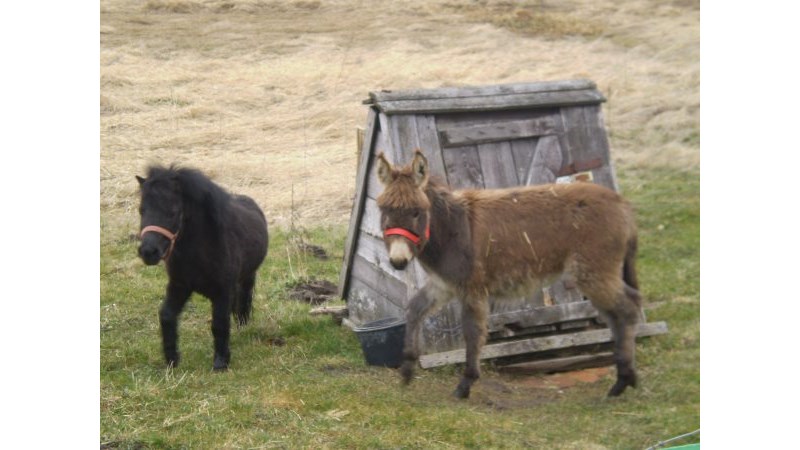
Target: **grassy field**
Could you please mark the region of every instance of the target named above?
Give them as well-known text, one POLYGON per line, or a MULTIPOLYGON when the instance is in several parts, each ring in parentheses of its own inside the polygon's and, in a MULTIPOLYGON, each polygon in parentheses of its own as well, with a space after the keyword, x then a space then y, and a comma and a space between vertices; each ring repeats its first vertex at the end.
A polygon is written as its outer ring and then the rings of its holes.
POLYGON ((640 448, 699 428, 700 378, 699 283, 700 9, 697 0, 527 0, 523 1, 415 0, 377 4, 356 0, 100 0, 100 443, 109 448, 640 448), (308 316, 309 306, 289 299, 290 288, 311 278, 337 282, 355 182, 356 128, 365 125, 366 111, 361 102, 370 91, 557 80, 589 77, 607 98, 603 112, 621 188, 636 205, 641 228, 640 275, 649 321, 668 321, 669 334, 643 340, 637 348, 643 386, 615 400, 604 399, 614 372, 597 381, 556 390, 541 377, 510 377, 487 365, 468 402, 451 399, 459 367, 423 371, 411 387, 402 389, 395 371, 365 366, 355 335, 324 317, 308 316), (271 251, 259 274, 253 323, 232 333, 232 369, 225 374, 212 374, 209 301, 196 296, 184 312, 180 326, 181 367, 167 371, 162 364, 157 313, 166 280, 162 267, 145 267, 136 256, 137 186, 135 179, 152 162, 196 166, 231 191, 252 196, 266 212, 272 233, 271 251), (325 247, 331 258, 323 262, 298 250, 297 239, 325 247))
POLYGON ((699 173, 668 170, 631 171, 620 173, 621 187, 637 207, 641 230, 640 274, 649 321, 667 321, 670 333, 640 341, 637 349, 642 385, 613 400, 603 398, 613 379, 613 371, 599 381, 556 390, 533 382, 541 377, 503 375, 484 363, 484 374, 468 401, 451 398, 459 367, 424 370, 410 387, 402 388, 395 370, 365 366, 356 336, 349 329, 335 325, 329 317, 311 317, 308 305, 288 298, 289 288, 310 278, 337 281, 345 230, 341 225, 292 232, 274 231, 270 253, 258 276, 253 323, 232 333, 233 362, 228 373, 211 373, 210 302, 196 295, 184 312, 180 325, 181 367, 167 371, 162 360, 157 311, 166 279, 162 267, 146 267, 136 259, 136 242, 124 239, 101 247, 101 443, 109 448, 560 448, 572 449, 643 448, 670 437, 699 429, 700 374, 699 369, 699 173), (324 262, 302 252, 293 244, 298 236, 327 250, 331 257, 324 262))

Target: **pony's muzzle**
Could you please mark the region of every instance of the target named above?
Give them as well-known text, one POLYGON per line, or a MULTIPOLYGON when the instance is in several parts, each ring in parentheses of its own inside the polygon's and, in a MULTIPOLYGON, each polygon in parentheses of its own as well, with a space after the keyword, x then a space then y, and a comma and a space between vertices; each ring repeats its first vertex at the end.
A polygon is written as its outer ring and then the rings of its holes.
POLYGON ((143 262, 147 265, 155 265, 159 263, 166 251, 166 247, 162 248, 157 244, 158 239, 164 239, 163 237, 157 236, 151 236, 145 235, 142 239, 141 244, 138 249, 138 253, 143 262))
POLYGON ((156 265, 161 259, 161 253, 157 247, 150 245, 141 245, 138 250, 139 255, 140 257, 146 265, 156 265))

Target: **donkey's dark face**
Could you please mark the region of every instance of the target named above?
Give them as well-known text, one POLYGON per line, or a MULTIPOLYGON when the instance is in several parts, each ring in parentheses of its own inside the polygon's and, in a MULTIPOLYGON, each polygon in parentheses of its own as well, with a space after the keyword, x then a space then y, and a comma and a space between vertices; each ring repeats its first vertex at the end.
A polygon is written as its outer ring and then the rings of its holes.
POLYGON ((139 210, 141 219, 140 232, 141 243, 138 250, 139 255, 146 265, 155 265, 162 259, 168 258, 175 240, 180 229, 183 207, 179 184, 175 178, 146 179, 136 176, 140 186, 141 197, 139 210))
POLYGON ((378 156, 377 174, 385 190, 379 195, 377 201, 381 214, 381 227, 384 234, 384 240, 389 256, 390 262, 395 269, 402 270, 423 248, 428 240, 431 203, 424 191, 428 181, 428 162, 418 149, 411 164, 401 168, 392 167, 382 153, 378 156))

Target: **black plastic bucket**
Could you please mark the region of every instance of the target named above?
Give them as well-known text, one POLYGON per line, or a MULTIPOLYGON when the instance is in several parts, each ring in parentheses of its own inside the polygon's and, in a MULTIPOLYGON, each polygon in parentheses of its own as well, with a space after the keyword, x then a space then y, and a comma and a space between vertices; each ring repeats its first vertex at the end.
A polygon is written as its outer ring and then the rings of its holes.
POLYGON ((405 321, 398 318, 386 318, 375 321, 366 323, 353 329, 359 338, 366 361, 368 365, 382 366, 396 368, 400 366, 402 362, 402 354, 405 331, 405 321))

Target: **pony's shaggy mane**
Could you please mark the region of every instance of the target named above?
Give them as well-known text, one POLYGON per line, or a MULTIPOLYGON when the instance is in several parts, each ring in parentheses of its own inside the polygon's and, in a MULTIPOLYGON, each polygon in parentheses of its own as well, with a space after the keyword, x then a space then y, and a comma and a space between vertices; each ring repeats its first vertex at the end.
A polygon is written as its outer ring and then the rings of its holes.
POLYGON ((177 183, 184 201, 187 205, 204 210, 208 219, 220 233, 225 221, 225 219, 232 195, 215 183, 203 173, 196 169, 180 167, 174 164, 168 167, 155 165, 149 166, 147 170, 147 182, 157 186, 163 181, 177 183))

